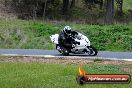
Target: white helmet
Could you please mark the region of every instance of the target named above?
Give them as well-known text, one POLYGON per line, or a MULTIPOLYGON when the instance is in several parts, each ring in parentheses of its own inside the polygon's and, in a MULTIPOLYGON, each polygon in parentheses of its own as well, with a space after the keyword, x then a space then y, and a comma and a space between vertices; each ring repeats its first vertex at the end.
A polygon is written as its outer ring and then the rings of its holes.
POLYGON ((64 33, 68 35, 71 35, 71 27, 69 26, 65 26, 63 30, 64 33))

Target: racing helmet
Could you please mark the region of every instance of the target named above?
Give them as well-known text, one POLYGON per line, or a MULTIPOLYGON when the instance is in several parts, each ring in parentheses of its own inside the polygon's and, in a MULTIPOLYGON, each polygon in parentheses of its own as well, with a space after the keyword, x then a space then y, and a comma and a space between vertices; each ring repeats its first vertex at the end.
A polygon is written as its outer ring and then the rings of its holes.
POLYGON ((67 35, 71 35, 71 27, 69 26, 65 26, 63 30, 63 32, 67 35))

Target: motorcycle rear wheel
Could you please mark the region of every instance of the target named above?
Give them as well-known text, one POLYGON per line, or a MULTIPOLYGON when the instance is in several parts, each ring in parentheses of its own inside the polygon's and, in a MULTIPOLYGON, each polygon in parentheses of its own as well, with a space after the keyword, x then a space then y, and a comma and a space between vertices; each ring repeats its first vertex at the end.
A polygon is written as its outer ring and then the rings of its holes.
POLYGON ((62 55, 67 56, 69 55, 69 51, 65 48, 61 48, 57 43, 56 48, 62 55))
POLYGON ((61 50, 62 51, 60 46, 59 45, 58 43, 56 46, 56 48, 61 54, 61 50))
POLYGON ((69 51, 65 49, 63 49, 62 55, 67 56, 69 55, 69 51))

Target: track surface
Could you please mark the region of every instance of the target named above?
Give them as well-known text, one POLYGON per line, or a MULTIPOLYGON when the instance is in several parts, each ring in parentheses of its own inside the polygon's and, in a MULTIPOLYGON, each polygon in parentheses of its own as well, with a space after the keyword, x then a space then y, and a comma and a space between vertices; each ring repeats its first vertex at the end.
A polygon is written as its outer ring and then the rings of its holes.
MULTIPOLYGON (((11 55, 15 56, 13 55, 18 56, 16 55, 21 56, 63 56, 56 50, 46 50, 32 49, 0 49, 0 55, 9 55, 13 56, 11 55)), ((117 60, 117 59, 121 60, 125 59, 132 60, 132 52, 115 52, 103 51, 99 51, 98 55, 94 57, 106 58, 113 59, 117 60)), ((90 57, 92 56, 87 56, 87 54, 70 54, 70 56, 74 56, 85 57, 90 57)))

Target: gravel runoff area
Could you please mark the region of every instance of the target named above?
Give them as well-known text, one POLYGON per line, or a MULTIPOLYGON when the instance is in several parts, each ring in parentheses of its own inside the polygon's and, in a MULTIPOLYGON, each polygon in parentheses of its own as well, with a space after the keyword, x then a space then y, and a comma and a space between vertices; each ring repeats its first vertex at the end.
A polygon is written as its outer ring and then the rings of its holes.
POLYGON ((128 73, 132 72, 132 68, 128 66, 131 65, 132 65, 132 61, 115 60, 111 60, 105 59, 107 60, 103 59, 98 59, 94 58, 96 59, 84 58, 82 58, 78 57, 80 58, 75 57, 69 58, 71 57, 39 57, 23 56, 0 56, 0 63, 4 62, 15 63, 35 63, 50 64, 58 64, 73 65, 80 65, 84 64, 82 65, 86 64, 84 65, 91 64, 97 64, 108 65, 106 64, 110 65, 108 64, 113 65, 129 65, 126 67, 121 68, 126 72, 130 72, 128 73))
POLYGON ((132 64, 132 61, 115 60, 110 60, 106 59, 108 60, 102 59, 100 59, 96 58, 98 59, 94 58, 96 59, 85 58, 71 57, 73 58, 67 57, 38 57, 24 56, 0 56, 0 62, 13 62, 17 63, 15 62, 22 63, 40 63, 55 64, 78 64, 76 65, 83 64, 90 64, 94 63, 101 64, 112 64, 116 65, 125 64, 132 64))

